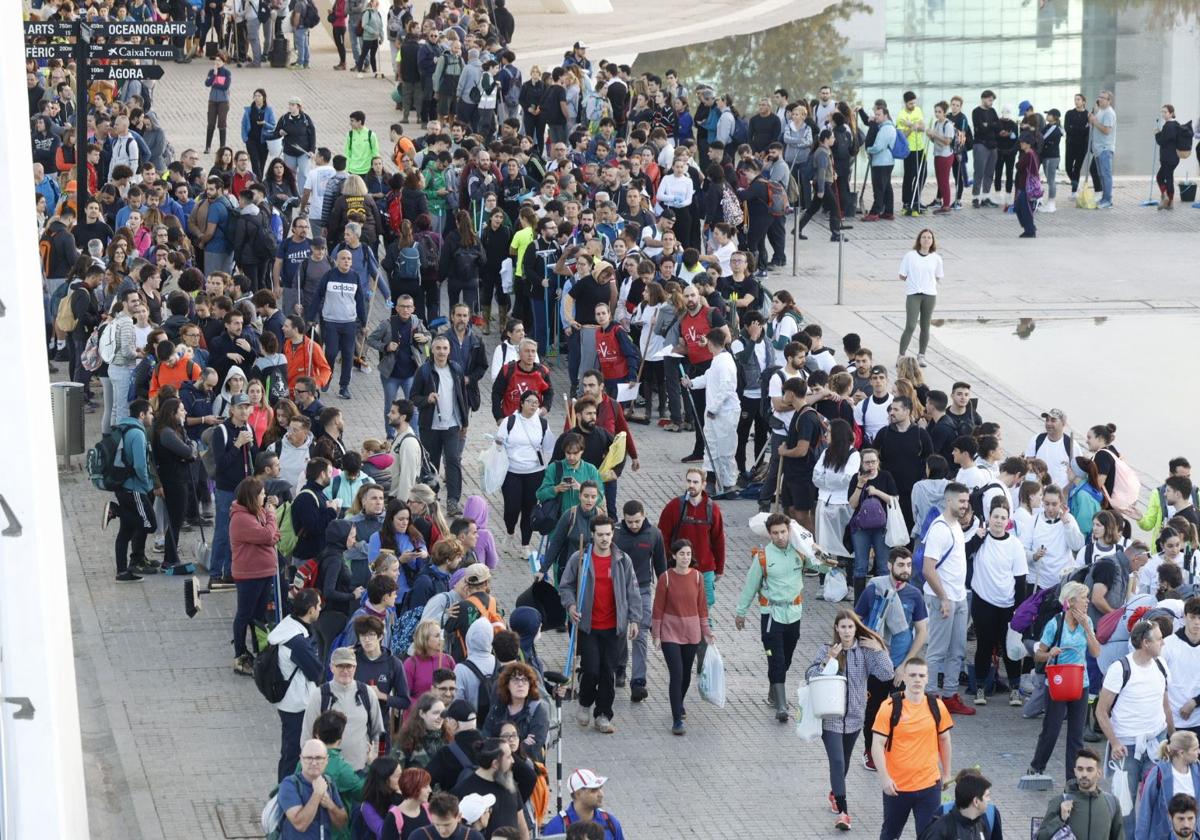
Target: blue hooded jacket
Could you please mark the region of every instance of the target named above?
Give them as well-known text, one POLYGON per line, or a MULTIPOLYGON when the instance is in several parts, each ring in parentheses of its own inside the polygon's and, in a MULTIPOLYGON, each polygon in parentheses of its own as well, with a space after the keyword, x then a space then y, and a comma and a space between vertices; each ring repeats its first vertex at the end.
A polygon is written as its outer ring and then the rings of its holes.
POLYGON ((122 483, 122 487, 126 490, 139 493, 149 493, 153 491, 155 482, 150 470, 148 455, 149 445, 147 436, 142 422, 136 418, 128 417, 120 420, 117 425, 122 431, 122 441, 121 460, 124 465, 132 468, 133 474, 122 483))

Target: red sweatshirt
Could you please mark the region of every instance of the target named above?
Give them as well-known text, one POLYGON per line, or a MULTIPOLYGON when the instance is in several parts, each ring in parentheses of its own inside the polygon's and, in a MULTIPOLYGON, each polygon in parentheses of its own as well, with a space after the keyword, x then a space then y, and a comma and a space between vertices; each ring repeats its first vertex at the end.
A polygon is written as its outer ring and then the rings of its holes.
POLYGON ((669 552, 670 544, 677 539, 689 539, 693 549, 693 567, 702 572, 714 571, 718 575, 724 575, 725 555, 725 541, 721 509, 702 492, 698 506, 688 503, 681 522, 681 507, 683 503, 681 497, 675 497, 664 506, 657 523, 669 552))

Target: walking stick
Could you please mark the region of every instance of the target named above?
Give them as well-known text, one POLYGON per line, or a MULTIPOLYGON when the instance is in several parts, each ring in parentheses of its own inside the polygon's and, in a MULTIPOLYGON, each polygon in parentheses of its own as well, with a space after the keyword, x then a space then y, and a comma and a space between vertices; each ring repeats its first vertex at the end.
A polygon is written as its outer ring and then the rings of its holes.
MULTIPOLYGON (((720 476, 716 466, 716 461, 711 449, 702 425, 703 419, 697 410, 690 387, 684 387, 681 381, 681 388, 684 392, 691 407, 693 417, 700 431, 702 442, 714 475, 714 485, 719 495, 728 489, 720 483, 720 476)), ((686 378, 682 362, 678 363, 681 379, 686 378)))
MULTIPOLYGON (((586 591, 587 583, 587 577, 591 570, 591 548, 589 547, 582 553, 578 590, 576 598, 576 609, 581 619, 582 613, 583 599, 586 591)), ((567 676, 568 690, 573 690, 575 669, 574 662, 578 629, 578 621, 571 623, 565 668, 567 676)))

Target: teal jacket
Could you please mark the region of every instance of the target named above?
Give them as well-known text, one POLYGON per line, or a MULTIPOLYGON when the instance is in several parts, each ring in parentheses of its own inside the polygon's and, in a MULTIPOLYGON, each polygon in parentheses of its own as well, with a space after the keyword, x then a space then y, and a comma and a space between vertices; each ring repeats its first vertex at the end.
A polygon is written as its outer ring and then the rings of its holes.
POLYGON ((762 615, 770 615, 775 622, 790 624, 801 620, 803 611, 804 573, 805 566, 828 572, 828 567, 812 562, 790 546, 781 550, 770 542, 765 548, 765 575, 764 566, 757 549, 753 553, 746 579, 734 614, 743 617, 753 604, 757 604, 762 615))
POLYGON ((133 474, 123 482, 122 487, 131 492, 150 494, 155 489, 156 481, 149 457, 149 443, 143 424, 136 418, 128 417, 118 421, 117 425, 122 431, 123 446, 119 456, 122 465, 132 469, 133 474))

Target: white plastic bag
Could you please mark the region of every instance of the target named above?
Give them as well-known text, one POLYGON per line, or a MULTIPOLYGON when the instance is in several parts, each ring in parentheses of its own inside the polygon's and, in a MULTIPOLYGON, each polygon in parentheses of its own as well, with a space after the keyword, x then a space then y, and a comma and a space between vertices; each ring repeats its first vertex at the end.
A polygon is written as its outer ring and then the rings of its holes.
POLYGON ((837 603, 841 601, 846 597, 848 590, 845 574, 839 569, 834 569, 826 574, 822 594, 822 598, 828 602, 837 603))
POLYGON ((502 291, 506 294, 513 294, 514 270, 513 260, 507 257, 501 264, 499 273, 500 273, 502 291))
POLYGON ((904 518, 898 499, 893 498, 887 509, 887 524, 885 534, 885 543, 892 548, 906 546, 910 538, 907 524, 904 518))
POLYGON ((1009 626, 1006 635, 1006 654, 1009 659, 1015 661, 1020 661, 1026 656, 1027 652, 1021 633, 1009 626))
POLYGON ((1117 800, 1123 813, 1132 813, 1133 807, 1133 799, 1129 784, 1129 780, 1124 768, 1125 761, 1109 760, 1109 768, 1112 772, 1111 785, 1111 792, 1117 800))
POLYGON ((766 526, 766 522, 770 515, 768 512, 760 512, 753 515, 748 522, 748 526, 752 534, 759 537, 768 538, 768 534, 766 526))
POLYGON ((797 690, 797 700, 795 714, 795 734, 806 742, 813 742, 819 740, 822 734, 822 722, 815 714, 812 708, 809 687, 805 684, 801 684, 797 690))
POLYGON ((482 483, 485 493, 489 494, 497 492, 502 486, 508 471, 508 458, 506 450, 503 446, 494 443, 490 443, 480 454, 480 460, 483 468, 482 483))
POLYGON ((706 649, 702 672, 699 678, 699 690, 702 699, 720 708, 724 708, 726 695, 725 688, 725 675, 722 658, 716 646, 710 643, 706 649))

